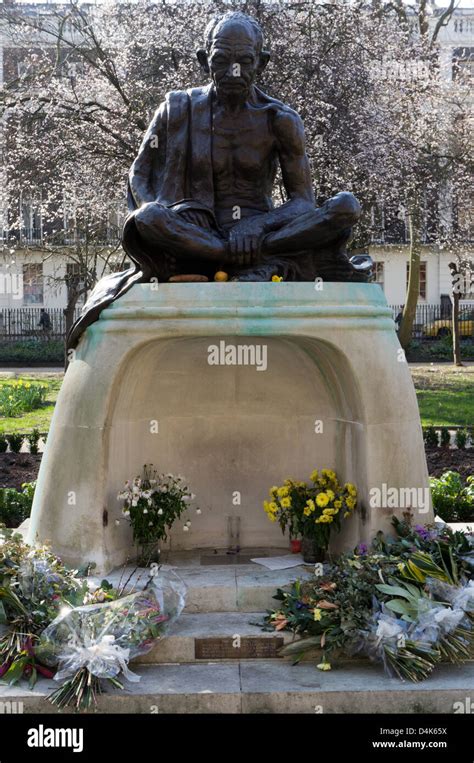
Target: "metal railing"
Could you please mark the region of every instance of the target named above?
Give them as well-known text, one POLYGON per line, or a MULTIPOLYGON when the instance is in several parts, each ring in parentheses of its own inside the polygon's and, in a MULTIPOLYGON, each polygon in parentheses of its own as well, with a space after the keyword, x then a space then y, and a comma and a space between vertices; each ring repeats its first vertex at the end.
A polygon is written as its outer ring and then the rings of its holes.
MULTIPOLYGON (((0 341, 13 341, 25 340, 30 338, 38 340, 51 339, 64 339, 66 330, 64 311, 61 307, 45 308, 46 322, 40 323, 42 312, 40 307, 0 308, 0 341)), ((413 329, 413 339, 438 339, 451 333, 451 305, 439 304, 418 304, 413 329)), ((461 338, 474 338, 474 303, 462 303, 460 307, 460 320, 461 338)), ((404 305, 391 305, 392 314, 395 321, 400 320, 404 305)), ((74 319, 79 317, 82 308, 78 307, 75 311, 74 319)))
MULTIPOLYGON (((452 330, 451 323, 451 304, 418 304, 416 310, 416 314, 412 333, 413 339, 423 340, 434 339, 438 339, 450 335, 452 330)), ((461 303, 460 308, 460 330, 461 338, 466 339, 474 338, 474 303, 461 303)), ((394 320, 396 320, 398 325, 403 309, 403 305, 390 305, 393 315, 394 320)))
MULTIPOLYGON (((45 308, 45 318, 41 324, 42 309, 37 307, 22 307, 18 308, 6 308, 0 309, 0 341, 8 341, 12 342, 30 339, 40 340, 53 339, 64 339, 66 331, 66 323, 63 308, 45 308)), ((76 308, 74 318, 79 317, 80 308, 76 308)))

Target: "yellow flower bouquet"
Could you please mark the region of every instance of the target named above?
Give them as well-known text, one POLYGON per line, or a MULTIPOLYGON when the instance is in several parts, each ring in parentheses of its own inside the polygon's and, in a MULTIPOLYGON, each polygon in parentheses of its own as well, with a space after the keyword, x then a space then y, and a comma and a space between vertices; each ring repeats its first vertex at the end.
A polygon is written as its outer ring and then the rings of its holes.
POLYGON ((303 555, 306 561, 321 561, 328 546, 332 530, 340 531, 343 520, 349 518, 357 507, 357 488, 351 483, 340 484, 335 471, 328 469, 314 470, 310 476, 311 484, 286 478, 282 486, 275 486, 270 489, 270 501, 264 501, 264 509, 271 522, 278 521, 283 533, 289 528, 290 538, 300 534, 303 539, 303 555))

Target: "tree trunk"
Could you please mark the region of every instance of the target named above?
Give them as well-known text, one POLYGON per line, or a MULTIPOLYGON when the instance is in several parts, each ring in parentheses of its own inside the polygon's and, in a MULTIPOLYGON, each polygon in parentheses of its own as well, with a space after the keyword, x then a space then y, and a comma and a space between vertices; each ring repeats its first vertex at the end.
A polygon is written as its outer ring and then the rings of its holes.
POLYGON ((415 319, 419 293, 420 273, 421 233, 421 216, 419 208, 416 206, 411 208, 408 214, 410 241, 410 261, 407 291, 399 333, 399 340, 402 347, 406 350, 411 341, 413 326, 415 319))
POLYGON ((460 293, 455 289, 453 290, 452 311, 452 330, 453 352, 453 358, 455 366, 462 366, 460 343, 459 324, 459 309, 460 293))

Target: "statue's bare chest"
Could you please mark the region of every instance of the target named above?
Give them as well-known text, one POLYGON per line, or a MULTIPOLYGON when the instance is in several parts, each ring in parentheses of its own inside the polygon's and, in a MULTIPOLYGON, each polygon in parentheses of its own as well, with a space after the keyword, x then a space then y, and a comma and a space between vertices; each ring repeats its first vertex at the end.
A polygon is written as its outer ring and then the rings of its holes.
POLYGON ((213 167, 214 173, 218 177, 226 174, 231 178, 250 176, 257 172, 267 173, 271 167, 271 160, 275 152, 275 141, 267 110, 254 110, 241 113, 233 117, 217 111, 213 115, 212 150, 213 167))

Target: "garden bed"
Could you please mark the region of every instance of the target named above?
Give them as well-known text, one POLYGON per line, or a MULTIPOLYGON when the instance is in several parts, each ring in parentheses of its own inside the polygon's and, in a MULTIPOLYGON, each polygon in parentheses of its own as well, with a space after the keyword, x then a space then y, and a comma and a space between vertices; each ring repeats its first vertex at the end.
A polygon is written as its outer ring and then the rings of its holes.
POLYGON ((9 452, 5 453, 0 453, 0 488, 4 487, 8 487, 20 490, 22 483, 36 481, 41 461, 41 454, 19 453, 14 453, 9 452))
POLYGON ((427 447, 426 454, 429 476, 439 477, 445 472, 449 470, 459 472, 464 479, 470 475, 474 474, 474 448, 462 449, 427 447))

